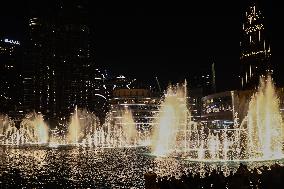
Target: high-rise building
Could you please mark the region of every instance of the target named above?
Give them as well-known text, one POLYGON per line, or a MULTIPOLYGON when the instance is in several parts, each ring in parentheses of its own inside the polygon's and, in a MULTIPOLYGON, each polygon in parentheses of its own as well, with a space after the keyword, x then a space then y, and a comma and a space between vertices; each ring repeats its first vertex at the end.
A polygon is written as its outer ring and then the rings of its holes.
POLYGON ((194 121, 200 121, 201 117, 201 100, 203 96, 203 89, 201 88, 195 88, 193 89, 189 89, 187 96, 188 96, 187 99, 188 107, 191 114, 191 119, 194 121))
POLYGON ((18 111, 21 106, 20 93, 20 84, 21 84, 20 80, 21 74, 20 76, 21 64, 21 45, 20 41, 14 39, 8 38, 2 38, 0 41, 0 97, 0 101, 1 107, 0 112, 9 114, 14 111, 18 111))
POLYGON ((261 11, 260 12, 259 4, 254 3, 246 10, 244 17, 244 21, 242 25, 241 36, 241 43, 240 41, 241 52, 240 56, 241 70, 240 76, 241 82, 241 89, 250 89, 255 88, 258 84, 260 76, 264 75, 264 76, 268 74, 273 72, 270 63, 271 51, 269 43, 266 37, 264 23, 264 17, 261 11))
POLYGON ((25 111, 27 112, 35 110, 51 118, 55 117, 65 116, 74 111, 76 105, 80 108, 87 108, 91 111, 97 107, 97 101, 93 98, 98 97, 98 91, 102 84, 103 77, 96 69, 90 47, 91 30, 89 26, 88 11, 88 0, 76 0, 72 1, 66 0, 51 0, 42 2, 40 1, 30 0, 29 3, 28 36, 26 42, 26 50, 24 56, 23 83, 24 87, 24 92, 23 99, 25 111))
POLYGON ((201 88, 202 90, 203 95, 207 95, 212 93, 213 91, 213 86, 212 81, 213 76, 215 78, 210 71, 204 71, 197 74, 190 76, 188 80, 188 84, 190 89, 192 89, 201 88))
POLYGON ((89 73, 89 77, 85 78, 85 92, 86 94, 85 99, 86 97, 85 102, 86 102, 84 106, 82 106, 93 112, 102 120, 105 116, 109 109, 108 105, 108 101, 110 97, 109 91, 107 89, 106 82, 107 84, 107 79, 105 73, 98 68, 94 68, 96 69, 91 69, 91 72, 89 73))

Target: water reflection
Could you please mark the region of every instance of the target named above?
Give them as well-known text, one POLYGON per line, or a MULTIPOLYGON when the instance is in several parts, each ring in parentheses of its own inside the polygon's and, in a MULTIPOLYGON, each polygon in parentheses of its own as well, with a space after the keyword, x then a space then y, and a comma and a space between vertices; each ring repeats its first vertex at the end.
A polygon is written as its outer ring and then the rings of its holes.
POLYGON ((52 148, 48 149, 26 148, 20 148, 16 149, 12 148, 2 147, 0 149, 1 154, 0 173, 0 186, 7 187, 18 187, 37 188, 41 187, 45 188, 54 186, 58 187, 101 188, 129 188, 133 187, 140 188, 144 187, 143 175, 148 170, 151 165, 152 159, 140 154, 146 149, 129 149, 125 148, 117 149, 104 149, 97 151, 84 148, 66 148, 58 149, 52 148))
MULTIPOLYGON (((96 150, 89 148, 68 147, 60 148, 32 147, 20 148, 0 147, 1 160, 0 165, 0 188, 20 188, 24 187, 29 188, 61 188, 59 187, 69 188, 144 188, 144 174, 152 169, 160 177, 174 177, 179 178, 184 174, 194 173, 193 174, 199 173, 204 176, 206 172, 210 172, 213 170, 222 171, 227 175, 231 172, 235 172, 240 163, 225 162, 221 163, 212 163, 192 162, 175 158, 163 157, 165 158, 148 156, 144 154, 150 153, 148 148, 107 148, 96 150)), ((249 168, 259 167, 265 164, 268 166, 270 162, 252 162, 247 164, 249 168)))

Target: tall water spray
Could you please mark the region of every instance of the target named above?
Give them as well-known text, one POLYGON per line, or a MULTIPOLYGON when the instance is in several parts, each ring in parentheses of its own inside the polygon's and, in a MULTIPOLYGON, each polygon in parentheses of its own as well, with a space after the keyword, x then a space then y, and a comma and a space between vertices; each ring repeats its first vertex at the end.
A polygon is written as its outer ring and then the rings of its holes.
POLYGON ((133 144, 135 141, 137 136, 137 132, 136 125, 134 121, 132 113, 130 109, 126 108, 122 111, 122 115, 121 124, 122 130, 125 140, 125 142, 129 144, 133 144))
POLYGON ((185 84, 180 86, 181 85, 174 86, 170 85, 167 90, 165 97, 161 105, 160 111, 157 122, 158 124, 154 131, 154 135, 152 141, 153 144, 152 149, 153 154, 158 155, 166 155, 176 149, 180 146, 187 145, 181 141, 186 142, 186 134, 188 133, 182 131, 186 131, 187 126, 188 122, 189 112, 187 108, 187 99, 186 101, 187 96, 186 81, 185 84), (183 134, 182 136, 179 134, 183 134))
POLYGON ((71 118, 71 122, 68 129, 68 133, 67 137, 68 143, 70 143, 77 144, 78 142, 79 137, 80 133, 80 124, 78 115, 78 111, 77 106, 75 106, 75 110, 72 117, 71 118))
MULTIPOLYGON (((233 128, 212 129, 200 123, 195 123, 190 120, 188 110, 186 104, 186 89, 185 85, 181 86, 170 86, 165 94, 165 98, 161 105, 159 116, 153 137, 152 144, 152 154, 160 156, 181 156, 190 160, 197 161, 237 161, 241 160, 248 161, 260 161, 284 158, 283 151, 284 131, 281 113, 280 112, 279 101, 271 77, 267 76, 266 78, 262 78, 258 90, 251 98, 247 100, 249 109, 245 118, 240 126, 236 120, 233 128)), ((234 111, 245 111, 241 109, 234 111)))
POLYGON ((27 114, 25 117, 22 121, 20 125, 18 136, 18 142, 21 141, 20 143, 39 143, 43 144, 44 143, 48 143, 49 137, 49 131, 48 127, 44 121, 43 119, 43 115, 42 114, 38 114, 34 112, 33 113, 27 114))
POLYGON ((2 139, 0 140, 2 144, 7 145, 15 145, 36 144, 45 144, 49 142, 49 130, 45 122, 44 121, 43 116, 34 112, 33 112, 26 115, 21 122, 19 128, 16 127, 14 122, 9 118, 7 116, 3 117, 0 118, 3 121, 0 121, 0 137, 2 137, 2 139))
POLYGON ((99 119, 91 112, 86 111, 88 110, 82 110, 77 108, 77 105, 73 114, 71 117, 71 121, 68 130, 67 139, 67 143, 72 144, 78 144, 80 143, 86 145, 92 145, 97 141, 94 138, 98 131, 99 127, 99 119))
POLYGON ((16 143, 17 137, 17 133, 18 129, 16 128, 15 124, 12 119, 11 119, 6 115, 0 115, 0 138, 1 144, 12 144, 16 143))
POLYGON ((279 102, 274 85, 270 76, 266 78, 262 78, 260 81, 260 85, 257 92, 253 96, 249 104, 249 109, 247 117, 247 141, 246 145, 248 155, 250 159, 255 159, 253 158, 262 159, 277 159, 283 157, 283 151, 284 131, 282 117, 280 111, 279 102))

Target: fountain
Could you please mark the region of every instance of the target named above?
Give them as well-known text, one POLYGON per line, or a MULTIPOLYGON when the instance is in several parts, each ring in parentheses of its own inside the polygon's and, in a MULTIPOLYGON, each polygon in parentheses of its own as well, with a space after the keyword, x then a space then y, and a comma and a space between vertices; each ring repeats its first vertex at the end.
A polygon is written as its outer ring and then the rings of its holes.
POLYGON ((152 141, 152 154, 156 156, 178 157, 193 161, 203 162, 222 161, 262 161, 280 159, 284 157, 283 149, 284 131, 281 114, 279 108, 279 103, 271 77, 269 76, 260 80, 260 86, 249 102, 249 109, 246 117, 240 125, 236 119, 233 128, 225 128, 217 130, 206 128, 200 123, 196 123, 190 120, 189 112, 187 107, 186 96, 186 82, 184 85, 170 86, 165 94, 165 98, 162 103, 158 120, 158 125, 155 129, 152 141))
POLYGON ((77 144, 78 142, 78 138, 81 132, 80 131, 81 128, 80 127, 79 119, 78 114, 77 105, 75 108, 74 114, 71 118, 71 123, 68 129, 68 142, 70 143, 77 144))
POLYGON ((0 115, 0 140, 2 145, 10 145, 15 144, 18 137, 18 130, 15 126, 15 123, 6 115, 0 115))
POLYGON ((49 137, 49 132, 48 128, 43 119, 43 116, 40 114, 36 114, 34 111, 33 113, 27 114, 20 124, 19 133, 20 133, 19 138, 20 136, 19 140, 25 142, 23 143, 28 143, 33 144, 31 143, 40 144, 44 144, 48 143, 49 137))
POLYGON ((137 129, 130 110, 126 108, 122 110, 118 110, 119 114, 115 119, 112 113, 110 112, 107 114, 104 125, 100 125, 99 120, 94 114, 85 110, 81 110, 76 107, 74 112, 71 118, 71 122, 68 129, 67 140, 66 144, 74 145, 78 145, 88 147, 102 147, 107 148, 124 147, 137 146, 138 142, 143 143, 144 141, 139 140, 137 129))
POLYGON ((181 150, 187 148, 186 140, 189 112, 187 108, 186 95, 186 83, 182 86, 169 86, 163 102, 161 105, 160 113, 157 120, 158 126, 155 128, 153 140, 153 154, 158 155, 166 155, 171 152, 175 150, 181 150))
POLYGON ((7 145, 15 146, 22 145, 38 145, 49 144, 48 147, 57 147, 61 145, 72 145, 86 147, 105 147, 109 148, 124 147, 134 147, 138 145, 143 145, 147 139, 136 130, 136 125, 133 119, 130 109, 119 110, 119 121, 115 120, 111 112, 107 116, 104 124, 102 126, 95 114, 86 110, 82 110, 75 107, 75 110, 71 117, 69 126, 65 135, 63 128, 65 127, 60 128, 56 126, 54 129, 49 129, 45 123, 42 115, 34 112, 27 114, 21 122, 19 127, 16 127, 14 121, 7 116, 1 115, 0 118, 0 145, 7 145))
POLYGON ((278 159, 283 158, 283 151, 284 131, 282 119, 281 114, 279 110, 279 100, 276 94, 275 89, 273 85, 271 77, 267 77, 267 80, 262 79, 257 93, 253 95, 253 96, 249 104, 249 109, 247 117, 245 121, 246 128, 247 132, 247 142, 245 143, 248 154, 249 159, 263 159, 267 160, 272 159, 278 159))
POLYGON ((132 110, 126 109, 123 111, 122 122, 123 132, 125 133, 125 137, 127 142, 130 143, 131 143, 135 140, 137 133, 136 127, 131 111, 132 110))
POLYGON ((133 118, 131 110, 129 108, 125 107, 125 108, 117 110, 111 111, 108 113, 104 124, 103 125, 104 130, 106 135, 107 147, 136 147, 145 144, 146 138, 141 135, 140 131, 137 130, 136 125, 133 118), (112 113, 115 112, 115 115, 112 113))
POLYGON ((43 120, 43 116, 41 114, 37 114, 34 112, 27 114, 20 124, 19 128, 16 127, 13 121, 6 116, 7 117, 2 118, 1 134, 3 138, 2 141, 1 139, 3 145, 29 145, 34 144, 38 145, 47 144, 49 139, 49 133, 47 125, 45 124, 43 120))
POLYGON ((251 98, 248 103, 248 110, 244 119, 239 123, 238 112, 234 112, 234 125, 229 128, 213 129, 206 127, 200 122, 192 122, 187 100, 187 93, 186 82, 181 85, 170 85, 161 103, 156 121, 150 124, 154 127, 148 132, 137 129, 130 107, 108 111, 104 124, 100 124, 99 120, 94 113, 76 107, 70 119, 70 123, 60 123, 53 129, 49 129, 45 123, 42 115, 34 112, 27 114, 20 124, 16 126, 15 122, 6 115, 0 115, 0 151, 3 156, 0 166, 5 169, 10 166, 20 168, 25 172, 30 173, 28 169, 33 168, 31 175, 32 180, 37 182, 37 178, 42 178, 41 182, 48 182, 58 175, 71 180, 75 183, 80 183, 84 178, 93 184, 95 178, 99 181, 113 183, 115 178, 120 185, 123 179, 142 182, 141 175, 150 168, 160 177, 174 177, 179 178, 185 173, 197 173, 204 177, 213 170, 223 172, 227 177, 230 171, 235 171, 240 161, 246 163, 250 169, 273 165, 276 161, 280 163, 284 156, 283 150, 284 132, 282 119, 279 109, 279 102, 271 77, 266 77, 261 80, 259 89, 251 98), (49 149, 48 147, 56 148, 62 144, 64 148, 56 149, 49 149), (70 150, 64 146, 72 146, 70 150), (151 157, 144 155, 150 153, 151 157), (67 168, 64 172, 62 168, 67 168), (44 147, 37 148, 39 145, 44 147), (149 143, 151 151, 149 152, 149 143), (23 148, 20 146, 29 146, 23 148))
POLYGON ((121 142, 120 146, 125 145, 123 146, 128 146, 135 145, 136 143, 137 131, 135 122, 134 122, 131 110, 127 108, 124 108, 124 109, 120 111, 121 117, 121 118, 117 124, 117 129, 118 129, 120 133, 118 134, 120 135, 119 138, 121 142))
POLYGON ((73 114, 71 118, 71 122, 68 129, 67 138, 67 144, 76 145, 82 144, 83 145, 89 145, 89 146, 93 144, 95 139, 93 137, 99 127, 99 120, 93 113, 89 112, 86 110, 78 110, 77 105, 73 114))

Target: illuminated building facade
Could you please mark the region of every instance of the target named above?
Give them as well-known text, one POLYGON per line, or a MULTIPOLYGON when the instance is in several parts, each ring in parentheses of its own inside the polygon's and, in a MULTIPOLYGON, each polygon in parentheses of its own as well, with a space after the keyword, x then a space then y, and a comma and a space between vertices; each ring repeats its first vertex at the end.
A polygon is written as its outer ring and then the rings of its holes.
POLYGON ((108 110, 108 100, 110 95, 109 92, 106 87, 106 77, 104 72, 103 72, 98 68, 93 68, 89 70, 89 74, 86 74, 86 77, 84 81, 85 83, 85 104, 80 105, 82 108, 86 108, 91 111, 93 112, 102 120, 105 116, 108 110))
POLYGON ((188 93, 189 93, 188 96, 187 101, 190 113, 191 113, 191 119, 194 121, 200 121, 201 119, 201 100, 203 96, 203 92, 202 88, 197 88, 193 89, 190 89, 188 93))
MULTIPOLYGON (((202 107, 201 120, 203 124, 212 129, 233 128, 237 121, 239 125, 241 121, 247 116, 249 103, 253 94, 255 94, 256 88, 252 90, 238 90, 221 92, 206 96, 202 98, 202 107)), ((284 115, 284 88, 277 88, 276 91, 279 98, 280 108, 281 114, 284 115)))
POLYGON ((215 64, 214 61, 211 65, 211 69, 208 68, 197 73, 190 75, 188 79, 188 86, 190 90, 193 89, 202 89, 202 94, 203 96, 208 95, 214 93, 216 93, 216 77, 215 68, 215 64))
POLYGON ((116 76, 110 76, 105 73, 105 79, 103 85, 103 87, 105 90, 106 97, 108 100, 113 98, 115 93, 114 92, 115 90, 120 89, 125 89, 140 88, 137 86, 133 86, 137 84, 137 80, 135 79, 130 78, 125 76, 121 74, 116 76))
POLYGON ((114 94, 113 93, 113 90, 118 89, 128 89, 133 88, 133 84, 135 83, 136 85, 136 79, 132 79, 120 74, 121 75, 119 75, 115 77, 108 77, 105 82, 107 90, 108 90, 110 95, 114 94))
POLYGON ((254 3, 249 7, 245 13, 244 21, 242 25, 240 46, 241 50, 240 58, 241 66, 241 71, 240 75, 241 83, 241 89, 252 89, 258 86, 259 77, 263 75, 264 77, 268 73, 273 73, 270 63, 271 51, 270 46, 266 38, 264 24, 264 18, 259 8, 258 4, 254 3))
POLYGON ((155 122, 156 116, 158 112, 158 110, 160 99, 159 95, 156 93, 147 89, 135 88, 127 89, 129 88, 124 89, 120 88, 122 89, 115 89, 113 92, 113 98, 110 99, 110 105, 113 116, 115 122, 119 123, 122 118, 120 112, 122 110, 126 108, 130 109, 132 113, 134 121, 136 124, 138 130, 144 130, 144 129, 148 130, 155 122))
POLYGON ((202 97, 216 92, 215 71, 215 67, 214 63, 213 63, 210 70, 203 71, 197 74, 190 76, 188 82, 188 86, 189 90, 187 95, 188 97, 188 101, 187 99, 189 109, 191 113, 192 120, 195 121, 199 121, 201 120, 202 106, 202 97))
POLYGON ((189 89, 200 88, 202 89, 204 95, 210 94, 212 90, 212 78, 211 80, 212 75, 208 72, 204 72, 204 73, 197 74, 190 77, 188 81, 189 89))
POLYGON ((250 98, 254 91, 252 90, 244 90, 242 91, 228 91, 217 93, 203 97, 202 100, 202 112, 201 119, 204 124, 210 128, 214 129, 233 128, 235 119, 242 120, 246 114, 248 109, 248 103, 250 98))
MULTIPOLYGON (((103 88, 104 77, 95 66, 93 57, 90 50, 90 43, 91 29, 89 28, 88 11, 88 1, 82 0, 68 1, 64 0, 41 2, 31 0, 29 4, 30 12, 28 23, 28 30, 29 34, 26 42, 27 46, 24 57, 23 81, 24 89, 24 95, 23 100, 26 113, 34 110, 42 113, 48 117, 59 117, 67 115, 74 111, 76 105, 80 108, 86 108, 91 111, 95 111, 105 105, 106 99, 103 88)), ((103 112, 100 109, 99 113, 103 112)))
POLYGON ((9 114, 15 111, 19 111, 21 107, 20 91, 21 87, 21 77, 20 73, 21 69, 21 45, 19 41, 7 38, 2 38, 0 41, 0 95, 1 113, 7 113, 9 114))

